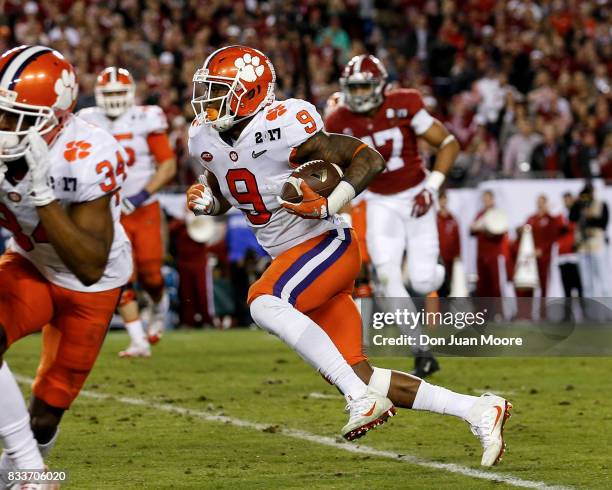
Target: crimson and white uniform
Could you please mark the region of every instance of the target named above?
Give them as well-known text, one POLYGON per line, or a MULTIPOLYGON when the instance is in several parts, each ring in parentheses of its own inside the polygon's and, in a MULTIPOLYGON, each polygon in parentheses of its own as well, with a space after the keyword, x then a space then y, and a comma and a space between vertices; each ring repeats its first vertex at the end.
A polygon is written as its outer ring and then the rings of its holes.
MULTIPOLYGON (((132 106, 115 119, 109 118, 100 107, 92 107, 81 110, 78 115, 87 121, 108 131, 118 140, 128 154, 128 177, 122 187, 122 197, 129 197, 141 191, 155 173, 157 168, 157 163, 151 151, 148 141, 150 134, 165 133, 168 128, 167 119, 162 109, 157 106, 132 106)), ((144 204, 148 204, 157 201, 157 197, 154 193, 144 204)))
POLYGON ((189 153, 217 178, 223 196, 235 207, 243 211, 260 244, 273 258, 298 244, 331 230, 336 230, 348 226, 336 216, 321 220, 309 220, 288 213, 277 201, 283 185, 294 170, 289 164, 291 150, 301 144, 323 127, 323 121, 312 104, 299 99, 289 99, 282 101, 276 101, 264 110, 258 112, 244 129, 239 138, 233 145, 227 144, 211 126, 192 124, 189 131, 189 153))
MULTIPOLYGON (((103 291, 123 286, 130 277, 132 266, 130 243, 120 223, 120 206, 117 199, 111 202, 114 224, 114 237, 104 275, 99 281, 90 286, 84 286, 66 266, 48 241, 36 210, 29 196, 29 175, 19 182, 11 183, 7 177, 0 184, 0 226, 8 229, 13 235, 8 248, 27 258, 49 282, 70 290, 88 292, 103 291)), ((120 188, 125 178, 125 163, 128 157, 115 139, 105 131, 92 126, 78 117, 72 115, 49 149, 51 164, 49 173, 55 196, 64 207, 71 203, 80 203, 95 200, 120 188)))
POLYGON ((370 185, 366 194, 367 206, 367 244, 370 257, 386 297, 403 297, 407 294, 402 282, 401 275, 403 256, 407 252, 408 267, 412 288, 419 293, 425 294, 438 289, 443 279, 442 269, 438 266, 439 246, 435 207, 419 218, 412 217, 413 199, 423 188, 427 173, 417 147, 417 137, 429 129, 435 120, 426 110, 420 92, 410 89, 395 89, 387 92, 382 103, 372 117, 351 111, 346 104, 339 105, 327 117, 325 123, 327 131, 355 136, 379 151, 387 162, 385 170, 370 185))

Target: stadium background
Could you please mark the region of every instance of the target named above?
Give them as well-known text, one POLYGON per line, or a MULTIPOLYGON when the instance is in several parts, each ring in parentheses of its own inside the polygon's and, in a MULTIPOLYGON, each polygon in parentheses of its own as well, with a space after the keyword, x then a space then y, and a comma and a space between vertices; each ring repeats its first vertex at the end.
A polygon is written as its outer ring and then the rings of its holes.
MULTIPOLYGON (((38 1, 0 0, 0 51, 21 44, 45 44, 55 47, 73 62, 81 79, 77 110, 94 104, 93 89, 97 72, 109 65, 128 67, 137 81, 138 102, 161 105, 169 120, 171 140, 178 158, 178 172, 163 201, 168 214, 166 278, 172 290, 177 290, 184 251, 209 261, 205 269, 215 290, 216 302, 209 291, 201 303, 216 304, 218 317, 228 314, 225 325, 249 322, 242 301, 245 284, 253 280, 266 264, 240 216, 232 214, 216 232, 217 244, 201 245, 188 242, 178 193, 195 180, 200 166, 186 154, 187 128, 191 120, 191 76, 207 55, 220 46, 239 43, 257 47, 271 57, 277 72, 278 98, 304 97, 323 111, 328 96, 339 89, 337 80, 346 61, 356 54, 374 53, 387 65, 391 84, 420 89, 431 112, 446 124, 461 142, 462 150, 449 179, 451 207, 457 210, 462 230, 464 261, 469 272, 474 272, 475 242, 467 237, 469 225, 479 207, 481 188, 507 189, 498 203, 511 217, 512 227, 520 225, 535 209, 535 197, 543 188, 549 196, 553 213, 562 213, 561 192, 580 188, 584 179, 601 178, 596 187, 603 198, 609 195, 604 183, 612 181, 612 132, 610 76, 612 65, 612 19, 610 6, 603 0, 509 0, 474 0, 460 1, 406 0, 267 1, 194 0, 38 1), (542 179, 556 179, 553 186, 507 186, 502 179, 542 179)), ((196 324, 210 324, 213 318, 199 318, 196 324)), ((170 323, 181 323, 175 314, 170 323)), ((180 307, 175 296, 174 310, 180 307)))

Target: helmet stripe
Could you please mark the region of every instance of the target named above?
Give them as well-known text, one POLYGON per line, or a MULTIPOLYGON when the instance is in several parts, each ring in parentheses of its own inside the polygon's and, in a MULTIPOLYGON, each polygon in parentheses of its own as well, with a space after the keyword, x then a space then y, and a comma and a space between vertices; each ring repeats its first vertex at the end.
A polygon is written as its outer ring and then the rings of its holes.
POLYGON ((4 58, 8 58, 8 60, 0 70, 0 80, 2 79, 4 74, 10 65, 12 60, 17 57, 20 53, 24 51, 28 47, 19 47, 13 49, 7 53, 2 57, 4 58))
POLYGON ((360 55, 362 56, 359 56, 356 62, 355 67, 353 72, 354 73, 352 74, 361 72, 361 67, 362 63, 365 58, 365 55, 360 55))
POLYGON ((10 90, 13 90, 19 76, 29 64, 41 55, 53 51, 49 48, 41 46, 33 46, 27 48, 21 52, 8 63, 0 79, 0 87, 10 90))

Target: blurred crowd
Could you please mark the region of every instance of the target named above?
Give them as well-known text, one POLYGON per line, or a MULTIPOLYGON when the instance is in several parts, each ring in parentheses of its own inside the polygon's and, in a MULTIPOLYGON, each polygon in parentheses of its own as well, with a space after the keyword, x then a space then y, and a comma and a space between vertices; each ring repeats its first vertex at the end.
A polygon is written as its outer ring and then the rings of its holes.
POLYGON ((175 183, 185 185, 197 171, 185 152, 186 125, 191 121, 191 80, 195 70, 213 50, 224 45, 239 43, 259 48, 271 57, 278 73, 278 97, 304 97, 323 109, 328 96, 338 89, 338 78, 345 63, 354 55, 368 52, 377 55, 387 66, 392 84, 421 89, 431 110, 456 134, 463 148, 450 180, 459 186, 487 178, 528 176, 603 177, 612 181, 612 132, 610 76, 612 69, 612 8, 607 0, 387 0, 266 0, 201 0, 0 0, 0 47, 2 51, 17 44, 40 43, 56 47, 76 65, 80 77, 81 93, 78 107, 92 105, 95 76, 104 66, 117 65, 129 68, 137 80, 140 102, 159 104, 168 114, 180 165, 175 183))

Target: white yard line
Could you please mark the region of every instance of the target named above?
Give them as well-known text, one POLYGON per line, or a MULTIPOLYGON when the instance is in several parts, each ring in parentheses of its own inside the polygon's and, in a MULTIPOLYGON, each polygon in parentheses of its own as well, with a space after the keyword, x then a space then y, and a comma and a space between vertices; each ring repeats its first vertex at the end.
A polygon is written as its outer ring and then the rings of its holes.
MULTIPOLYGON (((553 485, 544 482, 527 480, 507 474, 475 469, 455 464, 435 462, 414 456, 376 449, 372 447, 345 442, 340 442, 335 438, 317 435, 307 432, 278 426, 276 433, 291 438, 331 447, 353 453, 385 458, 431 469, 436 469, 469 477, 495 482, 501 482, 513 486, 523 488, 532 488, 544 490, 567 490, 572 487, 553 485)), ((216 415, 203 411, 163 403, 159 403, 144 399, 128 397, 82 390, 79 396, 97 400, 114 401, 129 405, 171 413, 196 417, 209 422, 216 422, 259 431, 269 428, 271 424, 264 424, 222 415, 216 415)), ((27 377, 15 374, 15 378, 22 384, 31 384, 33 380, 27 377)))
POLYGON ((322 399, 339 400, 343 397, 342 396, 338 394, 338 395, 322 393, 318 392, 312 392, 308 394, 309 399, 310 398, 317 399, 322 399))

